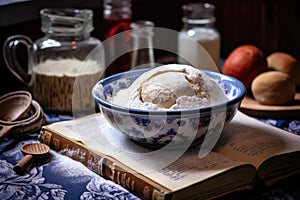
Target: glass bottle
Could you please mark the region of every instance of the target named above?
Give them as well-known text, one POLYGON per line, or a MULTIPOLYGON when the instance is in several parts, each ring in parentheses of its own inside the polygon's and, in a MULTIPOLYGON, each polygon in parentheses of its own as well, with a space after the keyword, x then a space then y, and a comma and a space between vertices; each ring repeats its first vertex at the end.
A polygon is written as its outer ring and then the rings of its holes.
POLYGON ((142 68, 154 67, 155 65, 153 46, 153 38, 154 32, 153 34, 154 23, 151 21, 147 21, 142 20, 131 23, 131 34, 133 41, 133 49, 132 56, 131 69, 142 68))
POLYGON ((131 52, 131 40, 129 31, 124 33, 124 34, 112 37, 119 33, 130 30, 130 25, 132 16, 131 5, 131 0, 104 0, 103 3, 104 9, 103 14, 104 24, 104 38, 107 39, 108 44, 108 48, 106 50, 107 54, 107 58, 108 64, 107 62, 106 76, 129 70, 130 69, 131 57, 130 53, 123 54, 120 56, 121 52, 131 52))
POLYGON ((213 65, 218 67, 220 63, 220 35, 214 25, 216 19, 214 15, 215 5, 208 3, 198 3, 187 3, 182 6, 183 12, 183 26, 179 34, 178 39, 178 63, 188 63, 192 64, 197 68, 209 68, 214 66, 207 66, 214 64, 213 65), (205 51, 197 44, 197 42, 202 45, 205 51), (207 52, 210 57, 207 56, 207 52), (212 58, 213 63, 211 61, 212 58))
POLYGON ((41 21, 41 29, 45 36, 33 42, 28 37, 20 35, 13 36, 7 39, 4 46, 4 55, 7 67, 24 83, 28 85, 32 92, 34 97, 41 105, 43 109, 49 112, 65 112, 69 113, 75 110, 95 109, 95 104, 90 93, 93 86, 101 77, 104 69, 104 49, 101 41, 95 38, 90 35, 93 29, 93 14, 92 10, 84 9, 49 9, 47 8, 40 11, 41 21), (28 54, 28 71, 24 72, 26 67, 19 66, 18 61, 11 58, 16 58, 16 45, 21 44, 27 46, 28 54), (77 83, 77 88, 73 88, 76 79, 77 83), (72 101, 73 97, 77 101, 72 101), (74 92, 78 89, 79 93, 74 92))

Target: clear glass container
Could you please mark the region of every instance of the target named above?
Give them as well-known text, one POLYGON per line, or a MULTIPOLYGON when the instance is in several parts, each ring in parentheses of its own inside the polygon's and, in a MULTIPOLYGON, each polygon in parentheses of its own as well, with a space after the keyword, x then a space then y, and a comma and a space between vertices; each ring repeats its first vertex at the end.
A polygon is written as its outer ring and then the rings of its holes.
POLYGON ((133 49, 132 56, 131 69, 142 68, 154 67, 155 65, 154 53, 153 48, 153 38, 154 32, 153 34, 154 23, 150 21, 147 21, 142 20, 131 23, 131 36, 133 40, 133 49))
POLYGON ((104 39, 107 39, 108 47, 106 50, 107 62, 106 77, 120 72, 126 71, 130 69, 131 58, 131 54, 129 53, 122 54, 121 52, 131 52, 131 42, 130 33, 126 32, 121 34, 120 33, 125 31, 130 30, 130 24, 132 19, 131 0, 104 0, 103 3, 104 10, 103 13, 103 20, 104 39), (112 37, 118 34, 119 34, 117 37, 112 37))
POLYGON ((35 99, 41 104, 42 108, 50 112, 72 112, 72 110, 80 110, 89 109, 95 105, 90 95, 91 88, 102 75, 104 66, 104 50, 101 41, 95 38, 90 36, 93 29, 93 11, 86 9, 43 9, 40 11, 41 21, 41 29, 44 34, 43 37, 33 42, 27 37, 18 35, 7 39, 4 46, 4 55, 7 66, 21 81, 29 86, 35 99), (25 67, 21 67, 16 60, 11 58, 16 58, 16 45, 23 44, 28 48, 28 72, 24 71, 25 67), (72 103, 73 87, 75 79, 82 79, 82 83, 76 86, 82 87, 81 94, 75 97, 80 99, 77 104, 72 103))
POLYGON ((105 39, 106 39, 116 34, 126 30, 129 30, 132 16, 131 4, 131 0, 104 0, 103 3, 104 10, 103 12, 104 26, 104 30, 105 36, 104 34, 105 39))
POLYGON ((193 67, 202 68, 207 65, 211 65, 210 61, 207 57, 207 53, 210 56, 216 66, 219 66, 220 62, 220 52, 221 40, 220 35, 214 24, 216 20, 214 15, 215 5, 208 3, 200 3, 197 2, 193 3, 187 3, 182 6, 183 12, 183 26, 179 34, 178 39, 178 63, 191 63, 195 66, 193 67), (198 42, 206 50, 206 54, 197 44, 198 42))

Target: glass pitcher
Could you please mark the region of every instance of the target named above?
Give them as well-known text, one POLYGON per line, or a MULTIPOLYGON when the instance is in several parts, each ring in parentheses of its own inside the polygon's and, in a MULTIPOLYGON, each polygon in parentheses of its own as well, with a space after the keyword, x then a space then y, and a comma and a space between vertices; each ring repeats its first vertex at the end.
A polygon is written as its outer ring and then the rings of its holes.
POLYGON ((101 78, 104 67, 104 49, 100 40, 89 36, 93 28, 93 11, 86 9, 46 9, 40 11, 41 20, 42 24, 41 29, 45 36, 33 42, 29 37, 21 35, 15 35, 8 38, 5 42, 3 48, 4 59, 9 70, 23 83, 29 86, 34 97, 46 111, 61 112, 71 112, 75 110, 82 110, 94 108, 94 102, 90 94, 92 86, 101 78), (25 45, 28 51, 28 67, 23 67, 19 64, 16 53, 17 46, 22 44, 25 45), (76 84, 80 91, 75 97, 73 96, 73 87, 75 79, 81 84, 76 84), (76 103, 72 102, 72 98, 79 98, 76 103))

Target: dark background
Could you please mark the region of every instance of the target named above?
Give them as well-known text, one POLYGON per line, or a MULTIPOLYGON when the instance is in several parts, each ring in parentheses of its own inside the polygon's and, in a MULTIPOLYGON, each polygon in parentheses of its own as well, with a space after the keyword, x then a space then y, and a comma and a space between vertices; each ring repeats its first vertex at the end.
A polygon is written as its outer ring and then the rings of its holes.
MULTIPOLYGON (((296 0, 221 0, 206 0, 216 5, 216 15, 217 19, 216 26, 221 35, 221 54, 222 58, 226 58, 232 50, 238 46, 245 44, 252 44, 257 46, 263 50, 267 55, 275 51, 285 51, 300 60, 300 1, 296 0)), ((25 89, 8 70, 4 64, 2 52, 2 46, 5 39, 12 35, 19 34, 28 35, 33 41, 45 35, 40 31, 40 25, 39 10, 46 7, 51 8, 58 7, 88 8, 94 10, 94 30, 91 35, 103 41, 102 26, 103 15, 102 0, 74 0, 70 1, 66 0, 54 0, 50 1, 42 0, 34 0, 26 2, 0 6, 0 47, 1 51, 0 58, 0 95, 12 90, 25 89)), ((192 2, 184 0, 132 0, 132 4, 133 20, 145 19, 153 21, 156 27, 163 27, 179 31, 182 26, 181 18, 182 16, 181 5, 186 2, 192 2)))

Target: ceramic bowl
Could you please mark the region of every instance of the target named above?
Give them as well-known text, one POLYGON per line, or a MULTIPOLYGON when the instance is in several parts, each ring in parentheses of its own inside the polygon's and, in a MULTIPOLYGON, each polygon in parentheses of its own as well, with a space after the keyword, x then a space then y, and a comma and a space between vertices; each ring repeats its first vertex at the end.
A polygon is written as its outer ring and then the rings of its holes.
POLYGON ((110 76, 101 80, 95 84, 92 90, 92 94, 94 99, 99 106, 100 110, 111 125, 116 129, 127 135, 130 139, 139 144, 147 147, 156 148, 160 148, 170 144, 174 147, 182 145, 195 145, 203 142, 205 133, 216 134, 220 134, 224 127, 231 121, 238 109, 242 100, 246 93, 244 85, 238 80, 230 76, 215 72, 202 70, 202 71, 219 84, 223 85, 225 95, 228 97, 228 101, 217 105, 187 110, 159 111, 154 111, 135 109, 116 105, 111 102, 114 93, 122 89, 129 87, 136 78, 149 69, 138 69, 110 76))

